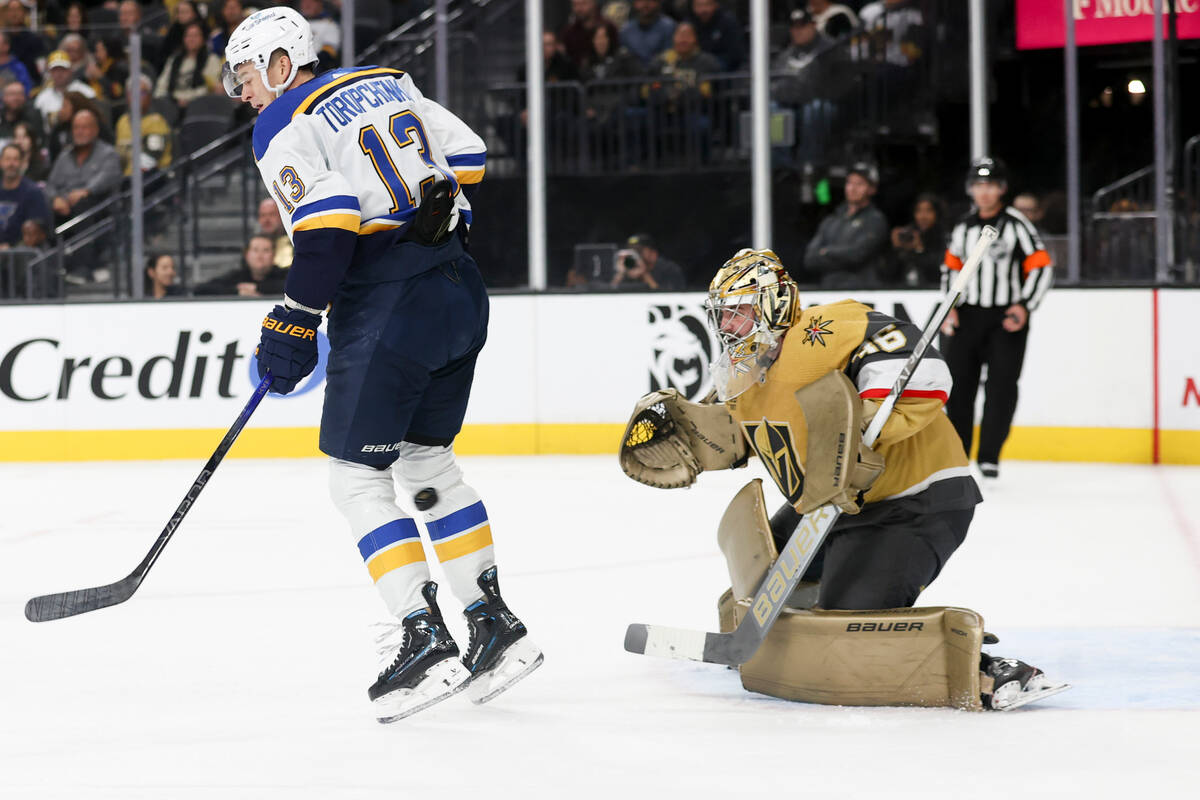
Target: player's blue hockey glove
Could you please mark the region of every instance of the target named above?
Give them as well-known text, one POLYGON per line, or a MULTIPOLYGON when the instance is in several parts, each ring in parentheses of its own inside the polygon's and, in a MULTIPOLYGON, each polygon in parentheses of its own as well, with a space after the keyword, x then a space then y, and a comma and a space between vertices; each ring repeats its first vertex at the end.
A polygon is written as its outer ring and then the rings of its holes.
POLYGON ((321 321, 320 316, 296 309, 288 309, 281 305, 276 305, 263 321, 260 343, 256 351, 258 373, 261 380, 269 369, 273 377, 270 390, 280 394, 286 394, 294 390, 300 381, 311 373, 317 364, 318 356, 316 333, 321 321))

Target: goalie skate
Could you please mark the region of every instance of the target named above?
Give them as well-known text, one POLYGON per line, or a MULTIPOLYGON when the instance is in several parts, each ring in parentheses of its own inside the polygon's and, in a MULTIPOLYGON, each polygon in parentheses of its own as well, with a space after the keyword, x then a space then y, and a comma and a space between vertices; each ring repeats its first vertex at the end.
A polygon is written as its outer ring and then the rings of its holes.
POLYGON ((985 707, 997 711, 1009 711, 1064 691, 1070 688, 1070 683, 1055 684, 1050 682, 1041 670, 1018 660, 1006 658, 993 658, 985 655, 984 673, 993 678, 994 686, 991 694, 985 694, 983 698, 985 707))
POLYGON ((507 607, 499 593, 496 570, 494 566, 481 574, 477 581, 485 596, 469 606, 464 612, 470 631, 470 640, 463 664, 470 674, 467 684, 467 696, 473 703, 481 704, 489 701, 535 670, 544 660, 543 654, 527 637, 527 628, 507 607))
POLYGON ((387 630, 378 638, 380 654, 390 659, 378 679, 369 689, 369 697, 375 707, 379 723, 390 723, 414 714, 448 698, 462 689, 470 673, 458 659, 459 649, 445 626, 436 602, 436 584, 428 581, 421 591, 430 607, 410 613, 398 624, 387 624, 387 630), (397 632, 404 637, 398 646, 393 642, 397 632))

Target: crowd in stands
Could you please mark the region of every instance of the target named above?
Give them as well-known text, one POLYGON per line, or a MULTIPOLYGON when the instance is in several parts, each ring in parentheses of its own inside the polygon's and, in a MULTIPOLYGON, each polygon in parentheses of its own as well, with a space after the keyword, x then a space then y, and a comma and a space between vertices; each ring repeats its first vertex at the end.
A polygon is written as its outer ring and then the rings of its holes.
MULTIPOLYGON (((144 3, 129 0, 0 0, 0 169, 3 173, 0 213, 0 256, 0 298, 13 293, 20 267, 15 251, 53 245, 57 227, 107 199, 133 172, 133 126, 129 110, 131 87, 130 32, 140 32, 141 58, 136 93, 141 115, 141 154, 138 166, 148 176, 168 170, 182 151, 179 138, 191 106, 203 98, 213 97, 212 103, 228 103, 220 79, 225 44, 233 28, 252 11, 279 2, 243 0, 164 0, 144 3)), ((290 3, 312 23, 323 70, 340 66, 341 32, 337 16, 341 0, 296 0, 290 3)), ((276 229, 248 244, 240 269, 252 271, 251 280, 206 284, 205 292, 219 285, 233 294, 246 293, 244 284, 258 283, 264 248, 276 270, 290 264, 290 251, 276 213, 276 229)), ((109 271, 93 256, 67 266, 66 283, 77 284, 108 281, 109 271)), ((145 287, 170 286, 182 268, 166 256, 148 265, 145 287)), ((173 294, 154 289, 155 297, 173 294)))
MULTIPOLYGON (((803 285, 831 291, 874 289, 939 289, 949 236, 954 220, 975 210, 963 197, 944 198, 933 192, 917 192, 900 224, 894 226, 875 202, 882 185, 878 169, 871 161, 859 161, 847 166, 840 203, 832 206, 824 216, 802 252, 782 253, 792 275, 803 285)), ((634 234, 618 250, 616 244, 578 244, 575 262, 566 272, 564 288, 583 291, 679 291, 705 289, 716 263, 682 265, 662 255, 652 234, 634 234)), ((1024 191, 1001 201, 1028 219, 1044 242, 1048 234, 1043 227, 1048 203, 1058 202, 1053 193, 1043 198, 1024 191)), ((729 254, 713 254, 718 261, 729 254)), ((1001 186, 1002 197, 1007 191, 1007 184, 1001 186)))
MULTIPOLYGON (((748 87, 732 76, 749 70, 748 22, 737 15, 749 6, 730 0, 569 0, 570 14, 563 26, 543 35, 545 83, 572 85, 552 88, 547 100, 552 163, 574 157, 580 138, 589 140, 590 163, 629 168, 652 153, 657 156, 686 149, 690 160, 706 161, 713 147, 735 148, 739 145, 738 114, 748 108, 748 87), (617 165, 607 163, 607 150, 623 152, 617 165)), ((844 4, 818 0, 771 3, 772 101, 774 111, 792 114, 796 122, 796 141, 776 153, 775 161, 820 166, 826 162, 841 99, 852 89, 858 76, 868 73, 896 97, 909 97, 915 90, 929 32, 918 0, 849 0, 844 4)), ((522 110, 497 125, 509 153, 522 160, 526 112, 522 110)), ((524 83, 523 67, 515 78, 524 83)))

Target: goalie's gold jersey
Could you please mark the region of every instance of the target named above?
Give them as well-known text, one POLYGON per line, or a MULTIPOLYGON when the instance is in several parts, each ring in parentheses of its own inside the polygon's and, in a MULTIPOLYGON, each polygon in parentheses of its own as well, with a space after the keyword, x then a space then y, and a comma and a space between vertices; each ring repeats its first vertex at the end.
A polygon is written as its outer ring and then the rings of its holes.
MULTIPOLYGON (((806 421, 793 393, 833 370, 843 370, 857 387, 865 404, 878 406, 891 388, 922 332, 914 326, 876 312, 862 304, 850 300, 806 309, 784 338, 778 358, 767 371, 765 379, 726 404, 730 412, 785 497, 795 505, 802 493, 807 437, 806 421)), ((917 495, 938 482, 971 483, 969 492, 958 486, 948 494, 953 505, 973 505, 977 496, 960 439, 942 409, 952 382, 940 353, 930 347, 884 427, 873 448, 885 459, 885 469, 865 496, 865 503, 917 495)))

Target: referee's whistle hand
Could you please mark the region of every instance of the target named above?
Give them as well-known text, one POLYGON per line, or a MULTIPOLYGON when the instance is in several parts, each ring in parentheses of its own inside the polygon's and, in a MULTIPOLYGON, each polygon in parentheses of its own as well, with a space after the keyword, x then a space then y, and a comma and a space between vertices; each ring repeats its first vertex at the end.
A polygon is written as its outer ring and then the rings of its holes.
POLYGON ((1017 332, 1024 328, 1028 319, 1028 312, 1023 305, 1015 304, 1006 309, 1005 316, 1001 326, 1008 332, 1013 333, 1017 332))

